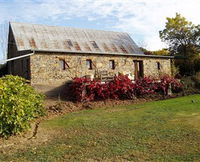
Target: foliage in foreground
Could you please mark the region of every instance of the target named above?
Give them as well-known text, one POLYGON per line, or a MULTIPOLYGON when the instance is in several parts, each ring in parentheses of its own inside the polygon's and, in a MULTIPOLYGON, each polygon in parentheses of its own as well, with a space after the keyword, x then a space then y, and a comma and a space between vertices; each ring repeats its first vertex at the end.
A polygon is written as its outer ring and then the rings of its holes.
POLYGON ((192 80, 195 82, 195 86, 198 88, 200 88, 200 72, 196 73, 196 75, 192 76, 192 80))
POLYGON ((0 161, 84 161, 177 161, 184 162, 200 161, 200 95, 192 95, 183 97, 166 100, 120 106, 119 105, 90 110, 85 110, 64 115, 48 120, 42 121, 39 131, 37 135, 37 139, 33 139, 34 144, 30 145, 26 143, 23 144, 23 148, 19 147, 14 149, 5 148, 5 153, 0 153, 0 161), (48 140, 44 142, 44 134, 49 136, 48 140))
POLYGON ((0 136, 4 137, 8 137, 8 136, 17 134, 29 128, 30 126, 30 121, 44 113, 42 105, 43 97, 43 96, 35 92, 35 91, 32 87, 27 84, 25 79, 15 76, 7 75, 7 76, 0 78, 0 132, 0 136))
POLYGON ((74 79, 70 87, 71 91, 70 95, 74 98, 72 99, 79 102, 88 101, 100 100, 111 99, 133 99, 133 98, 149 94, 153 94, 160 93, 164 95, 168 95, 168 92, 170 88, 171 88, 173 92, 180 92, 182 89, 183 85, 177 80, 167 75, 163 76, 158 80, 150 77, 146 77, 141 79, 136 80, 135 84, 125 75, 119 75, 114 77, 111 81, 103 84, 99 81, 93 80, 93 81, 89 79, 84 77, 80 78, 74 78, 74 79))

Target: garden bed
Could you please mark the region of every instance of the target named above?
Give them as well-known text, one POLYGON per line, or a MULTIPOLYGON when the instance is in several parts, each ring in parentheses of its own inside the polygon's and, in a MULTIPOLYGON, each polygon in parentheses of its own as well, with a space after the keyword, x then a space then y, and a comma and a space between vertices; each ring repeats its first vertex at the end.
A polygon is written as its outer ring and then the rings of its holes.
POLYGON ((44 102, 45 107, 46 111, 46 116, 42 118, 46 118, 45 119, 53 118, 60 115, 78 111, 83 110, 88 110, 108 107, 123 106, 129 105, 132 104, 138 104, 154 101, 164 100, 172 98, 181 97, 185 95, 182 92, 180 93, 173 94, 169 96, 157 95, 145 95, 145 96, 133 99, 120 100, 110 99, 96 101, 88 102, 75 102, 71 101, 59 100, 56 98, 47 98, 44 102))

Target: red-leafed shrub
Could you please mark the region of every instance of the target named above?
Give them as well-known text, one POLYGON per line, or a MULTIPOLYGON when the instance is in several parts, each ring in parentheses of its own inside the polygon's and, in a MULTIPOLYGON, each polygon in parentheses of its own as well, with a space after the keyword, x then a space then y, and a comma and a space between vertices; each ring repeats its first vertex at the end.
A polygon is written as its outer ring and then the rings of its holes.
POLYGON ((118 75, 120 76, 115 76, 113 80, 109 82, 109 84, 110 98, 117 99, 130 99, 134 97, 134 94, 135 84, 131 83, 133 82, 127 77, 129 76, 123 75, 118 75))
POLYGON ((183 87, 182 83, 178 80, 173 78, 174 77, 171 77, 167 75, 164 76, 163 75, 160 79, 160 82, 158 84, 158 90, 162 91, 164 95, 168 95, 168 91, 170 87, 172 91, 172 92, 176 93, 181 91, 183 87))
POLYGON ((90 101, 94 100, 94 96, 95 96, 94 92, 96 88, 97 84, 99 84, 99 83, 95 81, 91 81, 90 79, 83 77, 81 78, 74 78, 72 83, 70 87, 71 91, 70 93, 75 101, 80 101, 78 102, 86 101, 90 101))
POLYGON ((183 86, 179 81, 171 77, 166 75, 166 76, 161 77, 159 81, 149 77, 144 77, 146 78, 138 79, 134 84, 127 76, 123 75, 118 75, 120 76, 115 76, 112 81, 102 84, 101 82, 97 81, 91 81, 90 79, 86 78, 74 78, 70 87, 71 91, 71 93, 70 93, 75 101, 81 102, 86 101, 103 100, 111 98, 112 99, 131 99, 135 97, 133 96, 141 96, 156 93, 161 92, 165 95, 168 95, 168 91, 170 87, 174 93, 179 92, 182 90, 182 86, 183 86))
POLYGON ((95 93, 96 94, 95 99, 100 100, 101 100, 104 99, 102 100, 109 99, 110 98, 110 94, 109 85, 108 83, 103 83, 105 84, 97 84, 96 88, 95 93))
POLYGON ((183 89, 183 84, 178 80, 173 78, 172 82, 171 83, 172 92, 175 93, 181 92, 183 89))
POLYGON ((84 101, 89 101, 107 99, 111 98, 114 99, 129 99, 133 98, 134 94, 134 88, 135 86, 128 77, 123 75, 119 75, 114 77, 113 80, 107 83, 101 84, 100 82, 96 81, 92 81, 89 79, 82 77, 84 78, 74 78, 70 87, 71 91, 71 94, 74 100, 81 102, 84 101))
POLYGON ((139 96, 149 94, 155 93, 155 92, 158 88, 157 84, 156 83, 155 79, 149 77, 146 77, 136 80, 135 85, 135 90, 136 96, 139 96))

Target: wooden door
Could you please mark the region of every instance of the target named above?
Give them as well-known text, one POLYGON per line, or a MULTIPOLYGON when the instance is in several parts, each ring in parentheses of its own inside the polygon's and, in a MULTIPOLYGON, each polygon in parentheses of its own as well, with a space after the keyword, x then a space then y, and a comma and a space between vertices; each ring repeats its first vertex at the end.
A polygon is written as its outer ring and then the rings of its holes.
POLYGON ((31 79, 30 74, 30 58, 26 58, 25 61, 25 77, 28 81, 29 80, 31 79))
POLYGON ((138 79, 143 77, 143 61, 134 60, 133 63, 134 61, 134 69, 135 79, 138 79))

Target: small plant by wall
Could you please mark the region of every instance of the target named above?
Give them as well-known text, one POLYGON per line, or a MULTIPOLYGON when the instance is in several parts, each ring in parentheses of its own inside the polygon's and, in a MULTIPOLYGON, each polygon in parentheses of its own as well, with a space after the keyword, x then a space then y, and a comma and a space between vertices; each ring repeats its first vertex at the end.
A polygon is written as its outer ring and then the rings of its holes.
POLYGON ((29 128, 30 126, 30 121, 44 114, 44 112, 42 104, 43 100, 43 96, 35 92, 35 90, 29 85, 26 82, 23 78, 16 76, 7 75, 7 76, 0 78, 0 136, 3 137, 9 137, 9 136, 17 134, 29 128))

